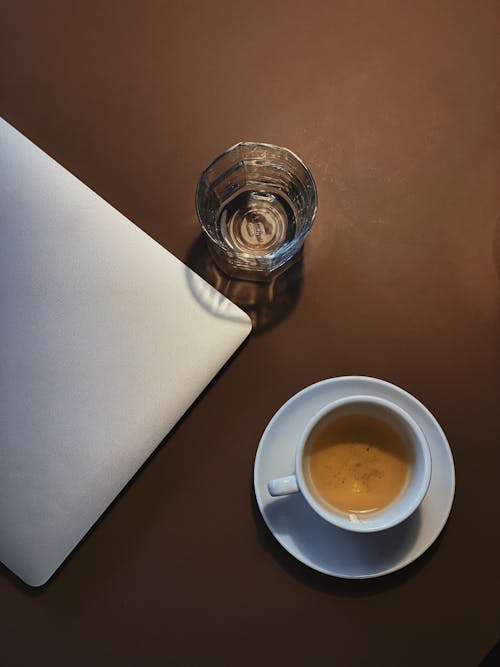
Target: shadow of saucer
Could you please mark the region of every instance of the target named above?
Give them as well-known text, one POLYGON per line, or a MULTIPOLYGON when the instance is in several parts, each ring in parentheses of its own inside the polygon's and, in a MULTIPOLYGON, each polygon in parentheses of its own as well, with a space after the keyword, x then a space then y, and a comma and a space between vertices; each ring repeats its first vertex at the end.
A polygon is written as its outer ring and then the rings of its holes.
MULTIPOLYGON (((285 271, 266 282, 254 282, 233 278, 225 274, 215 263, 208 249, 204 236, 200 234, 189 250, 184 261, 193 271, 248 314, 252 321, 254 334, 258 334, 268 330, 283 320, 292 312, 300 297, 302 276, 302 255, 298 257, 296 262, 285 271)), ((203 288, 202 281, 192 281, 188 282, 196 298, 203 304, 206 299, 203 288)), ((214 304, 208 304, 212 311, 214 304)), ((209 297, 213 301, 213 294, 209 297)))
POLYGON ((273 526, 275 537, 263 520, 254 493, 252 489, 252 508, 260 544, 290 575, 316 590, 339 595, 372 595, 396 587, 419 571, 432 556, 444 532, 427 551, 414 561, 388 575, 365 578, 349 578, 359 576, 360 572, 369 573, 377 572, 381 574, 400 562, 416 542, 421 526, 421 514, 418 510, 402 524, 377 534, 353 534, 333 526, 325 526, 325 522, 312 511, 300 494, 296 494, 274 500, 263 510, 266 521, 273 526), (293 544, 305 562, 296 559, 277 541, 276 537, 293 544), (328 571, 342 571, 343 577, 332 576, 307 566, 307 562, 328 571))

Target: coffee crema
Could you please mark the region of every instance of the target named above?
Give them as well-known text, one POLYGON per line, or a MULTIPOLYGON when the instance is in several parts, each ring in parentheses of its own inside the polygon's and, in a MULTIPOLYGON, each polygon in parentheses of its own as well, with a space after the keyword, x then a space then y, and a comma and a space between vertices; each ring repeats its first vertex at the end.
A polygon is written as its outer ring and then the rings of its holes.
POLYGON ((305 449, 305 473, 310 485, 320 500, 337 510, 348 513, 365 513, 377 511, 387 506, 397 497, 404 487, 408 478, 410 469, 410 459, 408 450, 403 440, 392 427, 380 419, 365 415, 344 415, 316 427, 310 436, 305 449))

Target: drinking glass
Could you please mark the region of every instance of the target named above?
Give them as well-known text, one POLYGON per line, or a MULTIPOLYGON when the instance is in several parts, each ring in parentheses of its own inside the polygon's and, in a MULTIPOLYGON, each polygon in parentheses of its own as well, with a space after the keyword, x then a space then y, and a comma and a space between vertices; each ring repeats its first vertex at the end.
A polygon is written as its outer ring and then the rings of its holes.
POLYGON ((210 250, 219 267, 231 276, 251 280, 266 280, 280 270, 287 268, 300 251, 306 236, 310 230, 317 210, 317 191, 312 175, 302 160, 289 149, 269 144, 252 142, 241 142, 230 148, 213 160, 201 173, 196 192, 196 210, 202 228, 208 239, 210 250))

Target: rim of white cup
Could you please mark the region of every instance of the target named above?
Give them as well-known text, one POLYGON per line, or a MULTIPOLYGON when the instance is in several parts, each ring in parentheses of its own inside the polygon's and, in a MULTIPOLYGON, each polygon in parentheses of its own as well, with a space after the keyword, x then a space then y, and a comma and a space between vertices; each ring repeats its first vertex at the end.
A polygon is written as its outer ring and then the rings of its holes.
POLYGON ((357 395, 336 400, 325 406, 309 420, 302 434, 296 451, 295 466, 295 472, 299 489, 312 509, 324 519, 337 527, 352 531, 365 533, 382 531, 400 524, 415 512, 425 497, 430 483, 432 466, 431 455, 427 440, 422 430, 414 419, 404 410, 394 403, 385 399, 367 395, 357 395), (424 466, 424 471, 421 483, 411 502, 407 506, 405 510, 395 516, 392 520, 380 521, 386 509, 392 508, 404 498, 404 491, 386 507, 362 519, 353 520, 329 510, 323 505, 317 501, 311 492, 303 471, 302 456, 309 437, 313 429, 325 416, 339 408, 355 403, 368 403, 382 407, 386 410, 393 413, 407 424, 412 434, 412 439, 415 444, 422 451, 424 466))

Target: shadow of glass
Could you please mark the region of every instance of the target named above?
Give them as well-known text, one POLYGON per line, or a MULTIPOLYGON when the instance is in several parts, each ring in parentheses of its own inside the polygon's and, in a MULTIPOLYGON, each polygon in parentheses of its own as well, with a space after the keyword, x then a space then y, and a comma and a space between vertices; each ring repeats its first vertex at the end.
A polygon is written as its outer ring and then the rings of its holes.
MULTIPOLYGON (((208 249, 204 236, 200 234, 189 250, 184 261, 192 270, 222 294, 248 314, 252 321, 254 334, 263 333, 282 321, 293 311, 300 297, 302 276, 302 253, 299 254, 296 260, 287 270, 266 282, 254 282, 233 278, 225 274, 215 263, 208 249)), ((197 300, 211 312, 222 306, 214 302, 214 295, 207 289, 202 280, 198 280, 189 273, 188 278, 189 286, 197 300)), ((217 310, 218 315, 224 315, 217 310)))
MULTIPOLYGON (((419 509, 402 524, 377 535, 375 540, 373 534, 352 534, 332 526, 325 532, 324 521, 311 510, 299 493, 275 500, 265 511, 266 519, 270 522, 278 535, 291 536, 304 557, 319 566, 328 569, 342 561, 345 577, 359 573, 360 569, 382 571, 394 564, 414 545, 420 529, 421 517, 419 509)), ((259 540, 262 549, 270 553, 283 569, 300 582, 316 590, 335 595, 362 596, 376 594, 396 587, 416 574, 432 557, 446 529, 428 550, 413 562, 391 574, 365 579, 353 579, 331 576, 312 569, 292 556, 276 539, 263 520, 252 489, 252 507, 259 540)))

